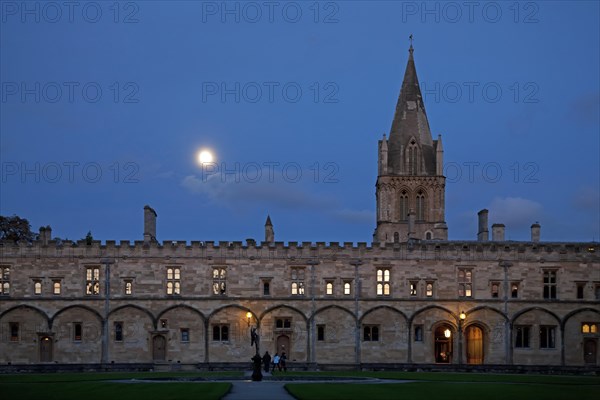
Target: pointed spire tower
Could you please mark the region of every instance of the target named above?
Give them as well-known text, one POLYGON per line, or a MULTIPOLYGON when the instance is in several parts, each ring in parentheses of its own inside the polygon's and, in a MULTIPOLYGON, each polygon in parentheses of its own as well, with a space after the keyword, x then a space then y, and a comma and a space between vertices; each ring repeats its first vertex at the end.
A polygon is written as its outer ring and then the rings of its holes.
POLYGON ((388 140, 385 135, 379 142, 378 178, 376 186, 377 200, 377 225, 374 236, 374 242, 404 242, 409 239, 438 240, 447 240, 447 227, 445 221, 445 179, 443 175, 443 152, 440 135, 437 140, 433 140, 419 84, 413 55, 412 34, 408 60, 388 140), (409 228, 409 216, 414 216, 414 222, 409 228))
POLYGON ((265 224, 265 242, 271 244, 275 242, 274 235, 275 235, 272 223, 270 217, 270 215, 268 215, 265 224))

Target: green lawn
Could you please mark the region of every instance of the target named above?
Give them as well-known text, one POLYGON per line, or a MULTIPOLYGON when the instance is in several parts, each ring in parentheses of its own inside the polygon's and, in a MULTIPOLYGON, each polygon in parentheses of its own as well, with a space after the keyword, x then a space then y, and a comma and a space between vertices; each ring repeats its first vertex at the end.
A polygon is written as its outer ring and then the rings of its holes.
POLYGON ((321 383, 317 384, 285 384, 286 389, 299 400, 363 400, 367 399, 390 400, 406 399, 449 400, 455 399, 466 400, 533 400, 537 399, 550 400, 590 399, 597 398, 600 391, 600 386, 591 386, 540 384, 479 383, 431 382, 410 383, 358 384, 321 383))
MULTIPOLYGON (((232 373, 89 373, 70 373, 66 374, 55 373, 51 374, 34 374, 0 375, 0 399, 7 399, 11 398, 26 400, 32 399, 63 400, 107 400, 131 399, 158 400, 185 400, 189 399, 218 400, 229 391, 231 384, 223 382, 188 382, 128 383, 114 382, 112 380, 152 378, 186 378, 224 376, 232 376, 232 373)), ((233 376, 241 376, 241 373, 233 373, 233 376)))
POLYGON ((376 372, 362 371, 344 371, 342 372, 317 372, 295 373, 296 376, 307 376, 370 377, 374 378, 418 381, 409 383, 383 383, 375 384, 353 383, 303 383, 285 385, 286 389, 299 400, 326 400, 405 399, 449 400, 453 399, 468 400, 515 400, 526 399, 563 400, 597 398, 600 394, 600 376, 557 376, 526 374, 521 375, 511 374, 401 372, 387 371, 376 372))

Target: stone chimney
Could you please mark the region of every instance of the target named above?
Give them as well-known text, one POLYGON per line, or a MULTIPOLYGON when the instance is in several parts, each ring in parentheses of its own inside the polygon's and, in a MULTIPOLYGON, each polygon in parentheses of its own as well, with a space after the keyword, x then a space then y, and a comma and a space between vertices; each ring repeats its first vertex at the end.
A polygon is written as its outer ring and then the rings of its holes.
POLYGON ((408 240, 413 239, 416 237, 415 226, 415 213, 414 209, 411 208, 409 211, 408 218, 408 240))
POLYGON ((39 240, 43 246, 47 246, 48 244, 48 238, 46 234, 46 227, 43 227, 43 226, 39 228, 39 240))
POLYGON ((265 242, 266 242, 270 244, 274 243, 275 239, 274 235, 275 237, 273 226, 271 221, 270 216, 267 216, 267 219, 265 223, 265 242))
POLYGON ((492 240, 495 241, 504 241, 505 239, 505 225, 503 224, 493 224, 492 227, 492 240))
POLYGON ((537 223, 532 224, 531 227, 531 241, 534 242, 539 242, 540 240, 540 232, 541 228, 540 224, 536 222, 537 223))
POLYGON ((483 209, 478 212, 478 229, 477 240, 480 241, 488 241, 489 239, 488 222, 488 211, 487 209, 483 209))
POLYGON ((156 241, 156 222, 157 214, 154 209, 147 205, 144 205, 144 242, 147 243, 154 241, 156 241))

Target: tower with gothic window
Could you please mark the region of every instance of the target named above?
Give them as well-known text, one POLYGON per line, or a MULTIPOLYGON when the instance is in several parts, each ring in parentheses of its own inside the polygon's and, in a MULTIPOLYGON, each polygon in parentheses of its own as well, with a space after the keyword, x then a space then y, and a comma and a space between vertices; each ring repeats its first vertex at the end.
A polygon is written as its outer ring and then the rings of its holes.
POLYGON ((441 136, 436 140, 432 138, 416 71, 413 55, 414 50, 411 43, 408 61, 389 136, 384 135, 378 145, 378 176, 376 185, 377 217, 377 224, 374 235, 374 242, 405 242, 410 239, 433 240, 447 240, 448 236, 445 220, 445 178, 443 174, 443 152, 441 136))

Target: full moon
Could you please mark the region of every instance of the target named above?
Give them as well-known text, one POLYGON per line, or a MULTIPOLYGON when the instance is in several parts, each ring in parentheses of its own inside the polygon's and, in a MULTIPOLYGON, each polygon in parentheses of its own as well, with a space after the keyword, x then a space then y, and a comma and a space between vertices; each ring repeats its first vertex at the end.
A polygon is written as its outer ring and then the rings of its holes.
POLYGON ((213 162, 214 156, 213 158, 213 154, 209 151, 207 150, 201 150, 198 154, 198 161, 200 165, 202 165, 213 162))

